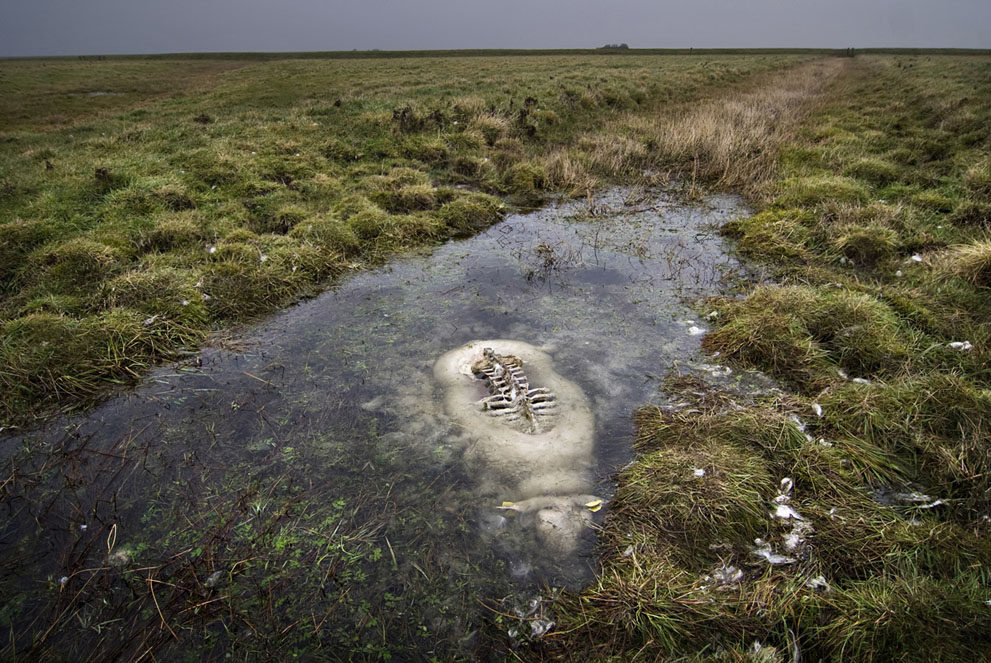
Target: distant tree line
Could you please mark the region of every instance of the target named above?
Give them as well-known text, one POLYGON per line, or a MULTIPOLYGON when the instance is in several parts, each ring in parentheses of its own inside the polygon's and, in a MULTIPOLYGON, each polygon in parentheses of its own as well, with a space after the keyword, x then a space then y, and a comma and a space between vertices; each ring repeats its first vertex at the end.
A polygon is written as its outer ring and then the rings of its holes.
POLYGON ((628 44, 624 43, 619 44, 607 44, 598 48, 598 50, 628 50, 629 48, 628 44))

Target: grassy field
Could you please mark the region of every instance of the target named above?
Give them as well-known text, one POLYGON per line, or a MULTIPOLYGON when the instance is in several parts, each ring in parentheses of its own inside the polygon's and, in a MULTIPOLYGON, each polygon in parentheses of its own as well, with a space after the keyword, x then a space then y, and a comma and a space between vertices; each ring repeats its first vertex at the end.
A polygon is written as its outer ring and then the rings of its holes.
MULTIPOLYGON (((828 88, 798 132, 781 140, 765 131, 775 155, 768 168, 731 172, 729 180, 749 191, 761 213, 725 226, 743 254, 767 265, 775 283, 757 286, 739 297, 700 303, 717 325, 703 345, 730 366, 756 367, 778 378, 791 392, 747 403, 694 380, 672 378, 666 388, 686 409, 645 408, 637 415, 639 460, 619 477, 619 489, 602 537, 603 565, 599 585, 566 600, 567 617, 542 654, 554 660, 638 660, 791 661, 797 649, 803 660, 900 661, 990 660, 987 634, 991 621, 989 488, 991 484, 991 296, 991 138, 991 62, 988 58, 868 57, 853 60, 828 88)), ((718 179, 726 174, 711 140, 699 142, 700 169, 718 179)), ((688 126, 742 102, 733 96, 688 115, 688 126)))
POLYGON ((705 187, 742 191, 758 213, 725 226, 741 253, 769 277, 735 296, 698 303, 714 327, 703 346, 730 367, 756 367, 775 377, 788 391, 746 400, 689 377, 669 377, 664 389, 678 408, 648 407, 637 412, 638 460, 623 472, 600 537, 603 566, 596 586, 560 598, 556 630, 516 655, 532 660, 634 660, 793 661, 797 649, 803 660, 916 661, 989 660, 991 432, 991 56, 871 54, 848 58, 795 55, 609 55, 429 59, 8 61, 0 63, 0 422, 21 425, 55 408, 79 406, 136 377, 155 362, 195 350, 209 334, 283 306, 349 272, 412 246, 477 231, 499 219, 513 205, 533 205, 553 191, 582 197, 612 182, 678 179, 687 197, 705 187))
POLYGON ((506 201, 529 205, 554 189, 584 194, 610 179, 638 175, 652 161, 648 141, 586 132, 619 116, 652 117, 809 57, 775 56, 568 56, 266 61, 208 60, 10 61, 0 64, 0 277, 0 421, 5 425, 27 422, 38 413, 83 403, 136 376, 154 362, 196 349, 208 332, 283 306, 342 272, 380 260, 394 250, 475 231, 501 218, 506 201))

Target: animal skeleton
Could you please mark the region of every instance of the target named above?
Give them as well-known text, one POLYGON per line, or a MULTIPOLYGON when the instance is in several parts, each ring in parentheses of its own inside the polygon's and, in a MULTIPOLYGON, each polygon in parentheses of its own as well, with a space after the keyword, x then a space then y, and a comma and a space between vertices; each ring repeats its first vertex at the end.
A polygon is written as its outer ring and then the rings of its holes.
POLYGON ((500 417, 529 434, 538 434, 551 427, 543 425, 556 407, 556 398, 549 389, 541 387, 531 388, 522 367, 523 361, 518 357, 511 355, 498 355, 490 348, 484 348, 483 358, 472 365, 471 370, 476 377, 486 381, 490 395, 480 401, 481 408, 490 415, 500 417))
POLYGON ((497 339, 471 342, 441 355, 434 366, 434 376, 444 389, 444 408, 470 440, 464 455, 465 465, 476 473, 478 494, 495 508, 515 513, 519 526, 533 529, 543 554, 562 560, 574 551, 602 500, 591 493, 590 473, 594 463, 595 422, 588 399, 579 387, 554 371, 552 356, 531 345, 515 340, 497 339), (530 387, 531 378, 543 388, 530 387))

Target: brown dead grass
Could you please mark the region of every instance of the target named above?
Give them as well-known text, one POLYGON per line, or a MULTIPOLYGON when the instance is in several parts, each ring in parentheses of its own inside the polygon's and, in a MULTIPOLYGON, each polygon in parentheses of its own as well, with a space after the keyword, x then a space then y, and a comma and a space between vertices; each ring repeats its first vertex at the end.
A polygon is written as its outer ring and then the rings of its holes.
POLYGON ((846 59, 832 58, 806 62, 731 94, 723 93, 699 104, 666 109, 664 115, 627 114, 576 141, 575 145, 554 151, 543 160, 553 184, 579 195, 609 179, 629 180, 631 176, 647 171, 679 172, 690 179, 692 190, 702 181, 724 188, 736 189, 753 198, 763 198, 766 185, 774 175, 779 146, 794 135, 806 117, 824 102, 829 85, 850 65, 846 59))
POLYGON ((744 94, 730 96, 707 103, 678 117, 657 118, 644 128, 657 144, 657 153, 663 163, 678 163, 696 179, 712 181, 723 187, 739 188, 751 195, 758 194, 774 173, 779 146, 794 134, 807 116, 823 102, 827 88, 849 63, 845 59, 826 59, 807 63, 778 76, 771 84, 762 86, 744 94))

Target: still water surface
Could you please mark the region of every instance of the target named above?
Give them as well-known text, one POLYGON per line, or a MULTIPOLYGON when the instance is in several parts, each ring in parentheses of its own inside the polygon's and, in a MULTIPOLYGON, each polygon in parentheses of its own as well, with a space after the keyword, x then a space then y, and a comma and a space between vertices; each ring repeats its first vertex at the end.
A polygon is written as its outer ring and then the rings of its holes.
POLYGON ((589 203, 565 201, 532 213, 512 215, 482 234, 396 259, 384 267, 355 274, 328 291, 205 349, 193 360, 154 372, 138 387, 88 412, 32 433, 0 440, 1 457, 11 472, 3 487, 0 589, 4 655, 25 651, 59 660, 133 660, 151 651, 159 660, 287 657, 295 654, 327 659, 487 658, 550 627, 554 617, 539 596, 589 582, 595 571, 593 527, 567 555, 550 554, 532 532, 480 490, 487 468, 463 461, 473 436, 444 412, 442 390, 432 377, 437 357, 475 339, 511 339, 542 348, 551 355, 554 371, 582 389, 594 413, 591 490, 607 502, 594 521, 607 514, 613 474, 633 458, 631 414, 637 406, 662 398, 658 383, 672 371, 715 372, 698 353, 705 315, 689 306, 741 274, 714 228, 742 211, 739 200, 725 195, 688 207, 657 192, 614 190, 589 203))

